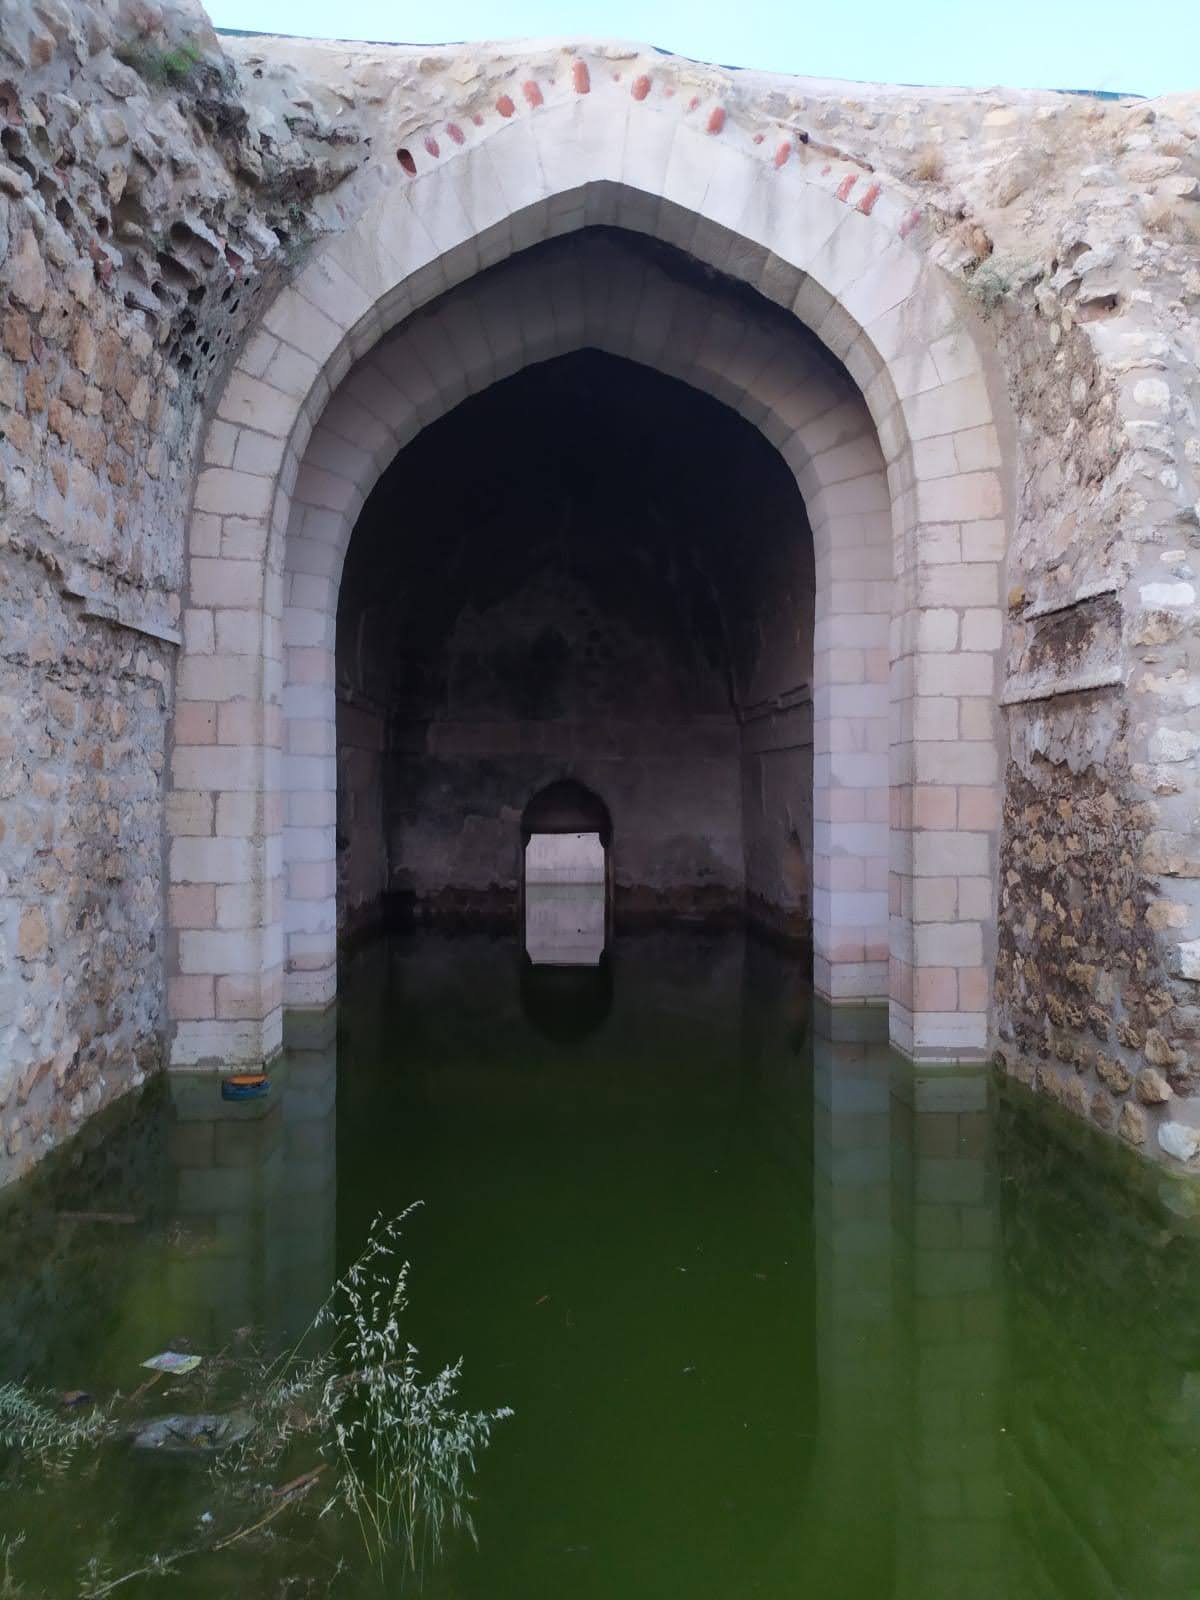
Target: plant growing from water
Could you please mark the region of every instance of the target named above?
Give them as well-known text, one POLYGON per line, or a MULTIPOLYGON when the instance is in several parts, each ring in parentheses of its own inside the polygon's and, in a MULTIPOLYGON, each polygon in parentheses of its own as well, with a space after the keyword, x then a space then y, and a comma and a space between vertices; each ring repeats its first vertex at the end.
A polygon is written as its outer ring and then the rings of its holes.
POLYGON ((346 1516, 357 1529, 371 1562, 381 1574, 394 1554, 411 1574, 438 1557, 449 1529, 475 1536, 469 1509, 469 1479, 496 1423, 512 1414, 507 1408, 470 1412, 456 1403, 462 1361, 446 1366, 432 1380, 421 1376, 417 1351, 404 1333, 410 1267, 399 1253, 400 1233, 414 1206, 392 1219, 375 1218, 362 1253, 333 1286, 298 1342, 270 1362, 257 1354, 209 1358, 204 1392, 213 1387, 226 1402, 224 1416, 137 1417, 134 1407, 151 1385, 88 1412, 64 1412, 60 1396, 12 1383, 0 1386, 0 1445, 48 1477, 62 1476, 82 1451, 112 1444, 124 1436, 210 1458, 210 1474, 204 1478, 204 1513, 194 1519, 202 1535, 178 1549, 149 1553, 130 1569, 115 1575, 96 1556, 85 1562, 80 1595, 98 1600, 132 1580, 172 1572, 179 1563, 247 1541, 303 1503, 323 1518, 346 1516), (214 1517, 206 1511, 214 1489, 235 1517, 214 1517), (285 1469, 294 1474, 282 1486, 269 1486, 285 1469))
POLYGON ((0 1383, 0 1448, 17 1450, 23 1457, 35 1461, 42 1470, 51 1475, 62 1474, 82 1448, 100 1443, 111 1435, 114 1423, 110 1407, 97 1407, 81 1414, 64 1413, 57 1397, 32 1390, 22 1383, 0 1383))
POLYGON ((364 1251, 335 1285, 297 1345, 271 1367, 245 1449, 252 1454, 258 1440, 279 1451, 296 1430, 317 1433, 324 1462, 333 1469, 335 1487, 322 1513, 341 1505, 353 1515, 375 1563, 381 1568, 390 1550, 401 1549, 411 1570, 439 1554, 447 1527, 474 1535, 467 1484, 479 1453, 489 1445, 493 1424, 512 1415, 507 1408, 478 1412, 461 1411, 456 1405, 461 1359, 428 1380, 421 1375, 417 1351, 403 1333, 410 1266, 396 1251, 401 1231, 414 1206, 393 1219, 375 1218, 364 1251), (316 1338, 324 1347, 313 1357, 303 1353, 316 1338))

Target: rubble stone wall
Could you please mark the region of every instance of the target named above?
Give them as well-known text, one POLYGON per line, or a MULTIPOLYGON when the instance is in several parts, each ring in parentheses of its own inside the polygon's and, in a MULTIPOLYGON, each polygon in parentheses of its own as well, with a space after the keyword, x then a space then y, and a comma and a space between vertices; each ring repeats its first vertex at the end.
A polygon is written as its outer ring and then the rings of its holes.
POLYGON ((200 11, 4 0, 0 7, 0 1118, 0 1175, 13 1176, 93 1112, 160 1065, 166 1017, 165 785, 181 624, 181 589, 196 440, 205 401, 246 332, 324 219, 349 160, 292 106, 296 132, 269 105, 245 109, 234 69, 200 11))
MULTIPOLYGON (((1015 420, 995 459, 952 460, 937 471, 998 473, 1015 498, 986 548, 1007 554, 1006 608, 929 605, 921 621, 925 656, 962 650, 965 619, 1003 653, 1003 682, 957 684, 956 739, 1003 705, 1004 813, 996 889, 992 1036, 1009 1070, 1156 1157, 1192 1165, 1200 1148, 1200 766, 1200 392, 1200 96, 1106 101, 1052 93, 895 89, 730 72, 614 44, 389 48, 215 37, 200 10, 123 0, 0 0, 0 1093, 5 1175, 12 1175, 161 1059, 170 982, 177 1016, 213 1005, 212 982, 181 971, 174 928, 222 939, 242 927, 246 907, 204 866, 214 838, 260 840, 273 819, 221 789, 165 789, 172 746, 226 745, 242 700, 178 675, 185 609, 192 629, 185 672, 203 672, 205 647, 262 678, 264 640, 235 625, 219 562, 266 560, 256 508, 199 504, 190 519, 201 425, 217 410, 223 379, 284 284, 333 236, 349 229, 381 182, 443 158, 485 112, 518 124, 563 80, 578 94, 617 82, 632 105, 671 99, 682 117, 700 117, 715 154, 734 131, 764 150, 763 171, 797 160, 834 173, 853 207, 904 206, 903 233, 946 280, 988 351, 1015 420)), ((945 919, 981 892, 948 863, 987 795, 959 788, 955 801, 915 789, 913 836, 946 832, 945 919)), ((940 523, 937 549, 917 549, 915 573, 984 559, 982 521, 969 538, 940 523)), ((206 435, 213 468, 247 445, 218 416, 206 435)), ((920 463, 969 447, 934 435, 914 447, 920 463)), ((258 344, 267 363, 293 358, 269 337, 258 344)))

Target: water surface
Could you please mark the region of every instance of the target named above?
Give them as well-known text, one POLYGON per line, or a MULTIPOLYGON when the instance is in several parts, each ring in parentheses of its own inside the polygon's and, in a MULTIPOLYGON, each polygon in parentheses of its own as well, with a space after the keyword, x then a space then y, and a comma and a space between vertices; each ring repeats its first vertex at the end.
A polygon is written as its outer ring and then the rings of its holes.
MULTIPOLYGON (((1185 1220, 1138 1197, 1041 1114, 1003 1102, 983 1072, 917 1071, 889 1055, 876 1014, 816 1006, 793 960, 739 937, 687 935, 622 940, 600 970, 529 969, 506 940, 423 937, 373 944, 348 963, 339 1017, 296 1028, 267 1103, 224 1106, 211 1079, 176 1078, 9 1198, 2 1238, 0 1375, 103 1394, 138 1384, 142 1357, 181 1341, 212 1358, 248 1327, 293 1338, 360 1247, 373 1217, 422 1200, 405 1233, 413 1269, 408 1330, 429 1368, 462 1354, 467 1403, 512 1406, 473 1482, 478 1543, 454 1537, 424 1576, 424 1593, 464 1600, 866 1597, 1193 1597, 1200 1591, 1200 1256, 1185 1220)), ((15 1465, 0 1503, 0 1527, 27 1535, 12 1564, 28 1595, 75 1596, 83 1561, 98 1555, 111 1577, 194 1538, 204 1466, 139 1456, 123 1446, 54 1485, 15 1465)), ((378 1582, 347 1529, 301 1510, 225 1553, 197 1555, 168 1579, 135 1578, 116 1593, 401 1594, 413 1587, 395 1570, 378 1582)), ((186 1379, 169 1403, 187 1409, 186 1379)))

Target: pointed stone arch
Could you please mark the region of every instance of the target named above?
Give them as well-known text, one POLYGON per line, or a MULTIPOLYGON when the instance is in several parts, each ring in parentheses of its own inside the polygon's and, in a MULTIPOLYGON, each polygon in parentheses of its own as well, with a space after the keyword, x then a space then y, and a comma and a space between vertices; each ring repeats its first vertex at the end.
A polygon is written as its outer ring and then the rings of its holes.
MULTIPOLYGON (((282 1002, 320 1004, 330 999, 332 930, 296 928, 284 978, 286 903, 332 896, 329 789, 303 786, 303 763, 332 761, 302 708, 333 642, 304 636, 330 608, 295 604, 297 576, 336 587, 338 533, 328 540, 327 572, 296 569, 313 509, 352 526, 351 511, 377 462, 358 444, 358 474, 321 464, 345 398, 377 422, 376 404, 346 375, 400 323, 421 328, 413 314, 482 269, 542 241, 597 224, 649 235, 746 284, 794 314, 846 367, 875 460, 872 473, 842 477, 841 438, 821 445, 819 419, 795 417, 794 376, 728 319, 709 315, 686 350, 660 347, 652 364, 690 378, 755 421, 796 469, 812 516, 886 518, 889 579, 829 578, 827 592, 865 580, 888 621, 887 689, 866 714, 891 724, 884 745, 889 793, 887 979, 893 1042, 918 1056, 982 1052, 987 1043, 999 773, 995 693, 1008 487, 991 387, 973 327, 943 276, 924 258, 910 208, 851 163, 790 146, 767 149, 710 108, 679 106, 615 86, 581 92, 579 77, 516 116, 511 101, 435 159, 372 169, 375 190, 348 231, 322 248, 266 312, 220 394, 206 436, 194 501, 169 807, 174 1064, 263 1059, 279 1045, 282 1002)), ((394 451, 459 397, 526 363, 538 342, 524 322, 505 346, 468 313, 449 342, 412 364, 381 448, 394 451)), ((563 350, 596 323, 569 299, 541 308, 563 350)), ((845 723, 848 685, 829 677, 816 688, 818 722, 845 723)), ((620 354, 659 334, 649 323, 613 326, 620 354)), ((878 992, 885 949, 873 946, 875 975, 858 993, 878 992)))

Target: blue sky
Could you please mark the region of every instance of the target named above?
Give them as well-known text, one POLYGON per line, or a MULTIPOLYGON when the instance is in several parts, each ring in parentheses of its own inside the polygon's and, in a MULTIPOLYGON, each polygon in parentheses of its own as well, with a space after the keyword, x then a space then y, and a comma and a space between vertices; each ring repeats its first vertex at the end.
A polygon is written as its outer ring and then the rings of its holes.
POLYGON ((403 5, 370 0, 207 0, 216 26, 305 35, 424 43, 527 36, 592 35, 638 39, 698 59, 805 75, 912 83, 1096 89, 1151 94, 1200 87, 1200 0, 907 0, 860 0, 854 5, 786 0, 500 0, 440 0, 439 4, 403 5))

